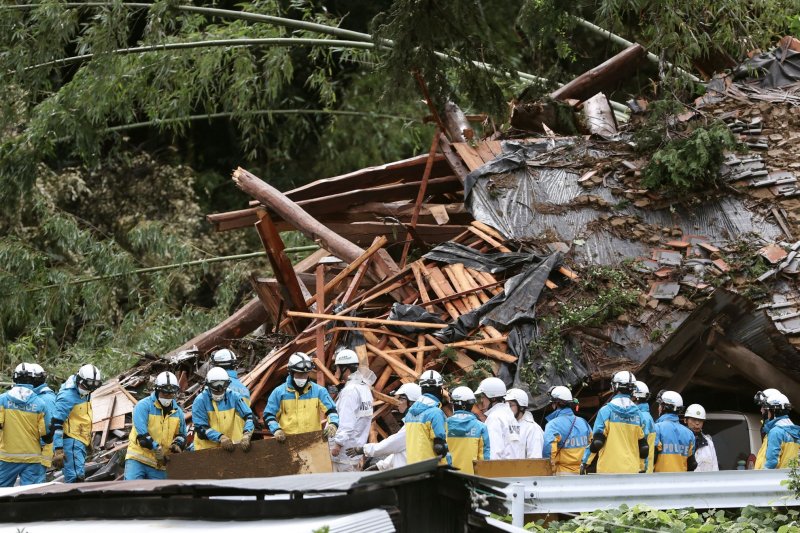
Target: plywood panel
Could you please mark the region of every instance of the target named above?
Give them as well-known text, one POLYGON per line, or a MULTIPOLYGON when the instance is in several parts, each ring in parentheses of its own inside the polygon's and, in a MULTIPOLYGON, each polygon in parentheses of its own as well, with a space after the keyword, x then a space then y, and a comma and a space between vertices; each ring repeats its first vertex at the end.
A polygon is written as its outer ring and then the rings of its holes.
POLYGON ((509 460, 473 461, 475 474, 480 476, 492 478, 509 477, 546 476, 552 476, 551 464, 549 459, 515 459, 509 460))
POLYGON ((311 473, 332 472, 329 448, 320 431, 296 435, 289 435, 284 443, 280 443, 273 439, 253 441, 251 449, 247 454, 237 447, 232 453, 219 448, 171 455, 167 469, 168 479, 223 479, 278 476, 311 473))

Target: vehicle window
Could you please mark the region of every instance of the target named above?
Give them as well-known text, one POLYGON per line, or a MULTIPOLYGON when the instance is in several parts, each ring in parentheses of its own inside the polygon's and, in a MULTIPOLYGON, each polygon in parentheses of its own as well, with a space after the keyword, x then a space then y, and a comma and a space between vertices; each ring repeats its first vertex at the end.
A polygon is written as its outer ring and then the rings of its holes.
POLYGON ((716 452, 720 470, 737 470, 737 463, 741 460, 746 461, 750 454, 750 442, 746 420, 706 420, 703 431, 712 437, 716 452))

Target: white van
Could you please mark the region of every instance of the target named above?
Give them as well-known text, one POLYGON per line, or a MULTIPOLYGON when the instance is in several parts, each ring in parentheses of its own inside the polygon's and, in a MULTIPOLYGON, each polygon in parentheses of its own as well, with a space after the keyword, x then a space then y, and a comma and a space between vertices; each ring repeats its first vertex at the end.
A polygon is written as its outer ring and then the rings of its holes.
POLYGON ((711 436, 715 447, 720 470, 753 469, 756 455, 762 443, 761 431, 761 420, 756 414, 733 411, 708 412, 702 432, 711 436))

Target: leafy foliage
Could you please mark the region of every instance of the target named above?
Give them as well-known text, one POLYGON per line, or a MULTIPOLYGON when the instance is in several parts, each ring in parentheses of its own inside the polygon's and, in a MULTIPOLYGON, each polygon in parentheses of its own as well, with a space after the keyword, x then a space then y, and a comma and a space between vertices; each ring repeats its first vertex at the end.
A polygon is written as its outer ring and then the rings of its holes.
POLYGON ((642 505, 630 507, 624 505, 617 509, 582 514, 567 522, 553 522, 545 526, 540 523, 529 523, 524 528, 533 531, 567 531, 580 533, 595 532, 614 532, 632 530, 703 533, 720 533, 735 532, 762 533, 773 532, 786 533, 800 529, 800 512, 795 509, 762 509, 750 506, 734 511, 712 510, 703 512, 692 509, 658 510, 642 505))
POLYGON ((720 167, 724 159, 724 151, 734 149, 736 145, 734 137, 724 124, 716 123, 708 127, 698 127, 685 137, 673 140, 653 154, 643 172, 642 184, 649 189, 665 189, 675 192, 684 192, 707 189, 717 184, 720 167))

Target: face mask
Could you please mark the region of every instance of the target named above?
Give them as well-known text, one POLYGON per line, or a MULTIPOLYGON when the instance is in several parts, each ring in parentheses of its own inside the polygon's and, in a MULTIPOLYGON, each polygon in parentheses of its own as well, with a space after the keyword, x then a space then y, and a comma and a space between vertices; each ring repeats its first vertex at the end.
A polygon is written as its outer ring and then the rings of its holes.
POLYGON ((302 389, 305 386, 308 381, 307 377, 306 379, 294 379, 294 383, 298 386, 297 387, 302 389))
POLYGON ((90 391, 82 388, 83 387, 78 387, 78 391, 80 396, 86 396, 90 394, 90 391))
POLYGON ((160 404, 164 407, 170 407, 172 404, 173 400, 159 397, 158 400, 160 404))
POLYGON ((220 394, 213 394, 211 395, 213 400, 218 402, 222 400, 224 397, 224 393, 220 394))

